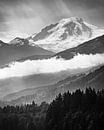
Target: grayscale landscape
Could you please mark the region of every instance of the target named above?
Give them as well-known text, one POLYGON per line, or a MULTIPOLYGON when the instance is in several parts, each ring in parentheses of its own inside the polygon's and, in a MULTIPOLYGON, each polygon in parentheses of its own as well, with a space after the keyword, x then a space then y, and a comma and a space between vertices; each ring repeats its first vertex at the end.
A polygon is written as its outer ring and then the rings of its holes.
POLYGON ((104 0, 28 0, 0 0, 0 130, 71 130, 103 130, 104 126, 104 13, 104 0))

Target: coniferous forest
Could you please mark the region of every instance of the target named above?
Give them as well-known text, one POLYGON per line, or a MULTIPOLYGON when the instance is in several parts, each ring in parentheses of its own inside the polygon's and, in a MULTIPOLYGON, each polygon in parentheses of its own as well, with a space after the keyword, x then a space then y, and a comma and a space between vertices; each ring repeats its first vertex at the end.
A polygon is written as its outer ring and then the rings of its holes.
POLYGON ((95 91, 95 89, 90 88, 86 88, 85 92, 79 89, 72 93, 69 92, 69 91, 62 94, 57 95, 55 99, 49 104, 48 104, 44 102, 39 105, 37 105, 34 101, 30 104, 23 105, 19 106, 6 106, 2 108, 0 108, 0 130, 103 130, 104 128, 104 92, 103 88, 102 90, 95 91))

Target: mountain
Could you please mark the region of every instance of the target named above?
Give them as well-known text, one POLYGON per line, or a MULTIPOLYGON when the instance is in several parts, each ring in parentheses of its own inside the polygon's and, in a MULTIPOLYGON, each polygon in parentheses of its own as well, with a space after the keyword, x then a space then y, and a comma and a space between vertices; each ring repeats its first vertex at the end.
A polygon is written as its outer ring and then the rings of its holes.
MULTIPOLYGON (((45 55, 34 55, 25 57, 18 60, 18 62, 22 62, 28 60, 36 60, 41 59, 39 60, 46 59, 47 59, 51 57, 50 53, 49 55, 47 54, 43 54, 45 55)), ((53 52, 53 54, 54 54, 54 53, 53 52)))
POLYGON ((35 34, 28 38, 28 39, 32 45, 37 45, 43 48, 54 52, 58 52, 71 48, 75 47, 83 43, 84 42, 94 38, 102 35, 103 33, 104 35, 104 29, 101 29, 93 25, 91 25, 87 23, 82 19, 81 18, 71 17, 72 18, 63 19, 59 21, 59 22, 55 24, 51 24, 51 25, 44 28, 39 33, 35 34))
POLYGON ((30 59, 32 60, 48 58, 54 54, 53 52, 58 52, 62 51, 62 52, 57 54, 57 55, 61 56, 60 55, 64 58, 66 57, 66 59, 73 57, 77 52, 82 53, 90 53, 102 52, 103 50, 103 36, 98 37, 99 35, 103 35, 104 34, 104 30, 102 29, 100 29, 95 26, 89 24, 84 21, 83 19, 79 18, 72 17, 72 18, 63 19, 57 23, 55 24, 51 24, 51 25, 44 28, 38 33, 33 35, 26 39, 17 37, 8 43, 8 44, 1 41, 0 42, 0 67, 13 61, 18 61, 16 60, 22 61, 30 59), (84 44, 85 41, 89 41, 85 43, 84 44), (97 37, 99 38, 94 38, 97 37))
POLYGON ((17 104, 22 104, 31 102, 33 100, 38 103, 40 103, 44 101, 49 102, 53 100, 57 94, 61 92, 62 93, 63 93, 68 90, 72 92, 73 91, 74 91, 79 88, 84 90, 85 88, 90 86, 96 89, 96 90, 98 89, 102 89, 104 85, 104 66, 100 66, 102 67, 98 67, 93 70, 94 71, 89 71, 88 73, 84 73, 72 76, 70 76, 60 81, 55 84, 47 86, 40 87, 36 88, 32 88, 23 90, 16 93, 14 93, 10 94, 5 97, 4 98, 5 101, 9 99, 11 100, 10 103, 14 105, 17 104))
MULTIPOLYGON (((104 53, 104 30, 96 27, 87 23, 81 19, 79 18, 74 18, 76 17, 72 18, 64 19, 55 24, 50 25, 45 28, 40 32, 31 36, 30 37, 25 39, 21 38, 16 38, 11 41, 7 44, 0 41, 0 64, 1 68, 5 64, 7 64, 13 61, 16 61, 21 62, 30 59, 30 60, 45 59, 43 58, 57 57, 57 58, 61 57, 67 60, 73 58, 76 54, 80 53, 81 54, 91 54, 104 53), (54 52, 58 52, 59 53, 54 53, 54 52)), ((14 105, 17 104, 22 104, 32 102, 30 101, 35 100, 35 102, 40 103, 44 101, 50 102, 58 93, 62 92, 62 93, 68 90, 73 91, 79 88, 83 89, 88 86, 91 86, 97 89, 103 88, 104 82, 104 66, 100 67, 100 66, 95 67, 97 68, 90 68, 90 67, 86 69, 81 68, 75 69, 71 71, 62 71, 55 73, 43 73, 39 72, 39 74, 35 73, 35 72, 31 75, 20 77, 13 77, 5 79, 0 79, 0 99, 2 99, 2 101, 9 101, 9 103, 14 105)), ((57 62, 55 62, 56 68, 61 67, 59 66, 58 66, 57 62)), ((47 61, 45 65, 47 68, 45 69, 48 69, 47 65, 47 61)), ((51 61, 49 64, 49 68, 51 66, 50 65, 51 61)), ((59 61, 56 58, 55 61, 59 61)), ((64 63, 65 60, 62 59, 64 63)), ((29 66, 25 68, 28 69, 29 66)), ((53 66, 52 70, 52 72, 54 68, 53 66)), ((37 66, 39 67, 38 63, 37 66)), ((63 64, 62 67, 64 67, 63 64)), ((18 70, 20 69, 15 69, 18 70)))
POLYGON ((104 35, 102 36, 101 36, 86 42, 76 47, 69 49, 66 50, 58 53, 53 56, 61 57, 65 59, 69 59, 75 57, 73 56, 79 53, 80 54, 93 54, 100 53, 104 53, 104 35))
MULTIPOLYGON (((29 102, 35 98, 36 102, 40 102, 44 100, 49 101, 54 98, 54 96, 58 94, 59 92, 63 92, 67 90, 71 90, 72 91, 78 88, 83 88, 90 85, 93 87, 98 88, 103 88, 104 83, 103 78, 104 80, 104 67, 100 67, 102 68, 94 68, 94 70, 91 69, 92 72, 91 73, 88 69, 86 74, 85 70, 84 69, 81 73, 83 74, 74 73, 73 71, 73 78, 69 72, 63 72, 51 74, 43 74, 27 76, 26 77, 14 78, 3 80, 0 81, 0 84, 2 87, 0 95, 4 96, 7 95, 9 95, 3 99, 8 100, 15 100, 11 103, 19 102, 17 103, 24 103, 29 102), (57 81, 61 80, 60 81, 60 82, 57 81), (12 93, 14 94, 9 94, 12 93)), ((67 59, 69 59, 73 57, 74 55, 78 53, 83 54, 91 54, 104 53, 104 36, 101 36, 96 38, 82 44, 78 46, 61 52, 53 56, 61 57, 67 59)), ((21 59, 24 60, 26 59, 21 59)))
MULTIPOLYGON (((51 84, 53 84, 63 79, 63 77, 65 78, 70 75, 69 72, 64 71, 66 72, 53 73, 35 74, 30 75, 21 77, 13 77, 4 79, 0 79, 0 99, 4 96, 8 95, 8 94, 20 91, 24 89, 27 89, 40 87, 47 86, 51 84)), ((28 67, 27 69, 29 69, 28 67)))
POLYGON ((46 50, 42 48, 37 46, 33 46, 29 45, 29 44, 28 40, 24 39, 17 38, 13 40, 8 44, 1 41, 0 42, 0 66, 2 66, 11 62, 14 61, 24 58, 31 56, 35 55, 34 56, 34 57, 38 55, 38 57, 41 56, 45 55, 44 56, 48 55, 49 56, 53 55, 53 52, 49 51, 46 50))
POLYGON ((16 37, 16 38, 10 41, 9 43, 12 45, 20 46, 25 45, 29 45, 29 43, 27 39, 16 37))

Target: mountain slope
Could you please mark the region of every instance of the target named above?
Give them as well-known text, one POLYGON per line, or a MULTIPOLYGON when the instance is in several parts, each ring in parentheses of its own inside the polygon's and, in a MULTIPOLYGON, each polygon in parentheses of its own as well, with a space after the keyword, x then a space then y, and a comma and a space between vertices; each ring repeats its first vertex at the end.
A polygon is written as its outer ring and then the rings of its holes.
POLYGON ((104 53, 104 35, 99 37, 98 37, 89 41, 82 44, 76 47, 69 49, 66 50, 56 54, 53 56, 61 57, 66 59, 70 59, 71 58, 78 53, 81 54, 93 54, 100 53, 104 53))
POLYGON ((37 46, 30 46, 28 40, 23 39, 19 41, 17 45, 17 42, 16 44, 14 39, 14 42, 12 40, 12 44, 2 43, 4 42, 0 41, 0 66, 2 66, 9 63, 10 62, 18 60, 26 57, 38 55, 38 56, 41 55, 39 56, 43 55, 47 55, 49 56, 53 55, 53 52, 48 51, 37 46))
POLYGON ((62 93, 68 90, 70 91, 74 91, 79 88, 81 89, 85 89, 85 88, 90 86, 96 89, 102 89, 104 85, 104 66, 97 68, 91 72, 84 74, 82 74, 70 77, 70 76, 65 79, 64 79, 60 81, 55 84, 48 86, 41 87, 37 88, 32 88, 23 90, 19 92, 8 95, 4 98, 6 100, 11 98, 12 101, 10 103, 14 105, 15 104, 19 104, 19 105, 23 103, 28 103, 32 101, 33 100, 35 100, 35 102, 39 103, 43 101, 45 101, 49 102, 53 99, 54 99, 57 94, 61 92, 62 93))
MULTIPOLYGON (((60 72, 58 73, 54 73, 50 74, 52 73, 44 74, 34 74, 26 76, 20 77, 15 77, 4 79, 0 79, 0 100, 1 98, 1 97, 6 96, 8 94, 23 90, 24 89, 36 88, 38 87, 47 86, 51 84, 53 84, 59 81, 60 80, 62 80, 64 76, 65 78, 70 75, 69 74, 68 72, 60 72)), ((29 69, 28 67, 25 69, 29 69)), ((27 71, 29 70, 25 70, 23 71, 27 71)))
POLYGON ((37 45, 45 49, 50 50, 54 52, 58 52, 71 48, 75 47, 83 43, 84 42, 101 35, 104 34, 104 29, 100 29, 95 26, 89 24, 84 21, 80 18, 72 17, 71 18, 63 19, 58 22, 58 23, 50 25, 43 29, 38 33, 29 37, 30 42, 31 40, 32 45, 37 45))

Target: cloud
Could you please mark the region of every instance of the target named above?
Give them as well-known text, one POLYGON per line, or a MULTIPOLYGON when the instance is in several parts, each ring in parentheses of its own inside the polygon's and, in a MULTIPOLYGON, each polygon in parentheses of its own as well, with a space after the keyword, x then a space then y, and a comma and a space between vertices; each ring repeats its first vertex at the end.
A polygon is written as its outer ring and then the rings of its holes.
POLYGON ((102 0, 0 0, 0 38, 4 40, 5 38, 8 42, 8 38, 6 37, 9 37, 9 40, 12 40, 12 36, 14 38, 18 36, 18 37, 22 37, 23 35, 28 36, 32 34, 40 31, 43 27, 56 22, 63 18, 65 18, 73 16, 81 17, 88 21, 89 22, 96 25, 100 25, 103 26, 104 24, 104 13, 103 15, 104 9, 104 1, 102 0), (2 33, 8 35, 3 37, 2 33), (14 31, 18 32, 19 33, 14 33, 14 31))
POLYGON ((31 75, 36 74, 40 74, 57 73, 63 71, 69 71, 69 72, 76 69, 85 69, 91 67, 93 67, 104 64, 104 54, 98 54, 92 55, 94 54, 86 55, 79 54, 75 56, 73 56, 75 57, 70 60, 66 60, 61 58, 58 59, 54 57, 54 58, 39 60, 29 60, 22 62, 16 62, 9 65, 9 67, 1 68, 0 71, 0 79, 3 79, 13 77, 19 77, 31 75))
MULTIPOLYGON (((0 33, 4 33, 5 32, 9 34, 11 34, 10 39, 11 40, 12 40, 11 37, 22 37, 21 33, 22 34, 26 36, 28 35, 29 36, 34 33, 38 32, 44 27, 47 25, 51 24, 58 21, 58 20, 62 18, 70 15, 70 10, 66 7, 65 3, 61 0, 55 0, 51 1, 43 0, 7 0, 1 0, 0 3, 0 33), (14 33, 14 31, 17 32, 19 33, 14 33)), ((6 39, 8 42, 7 36, 6 36, 2 39, 6 39)))

